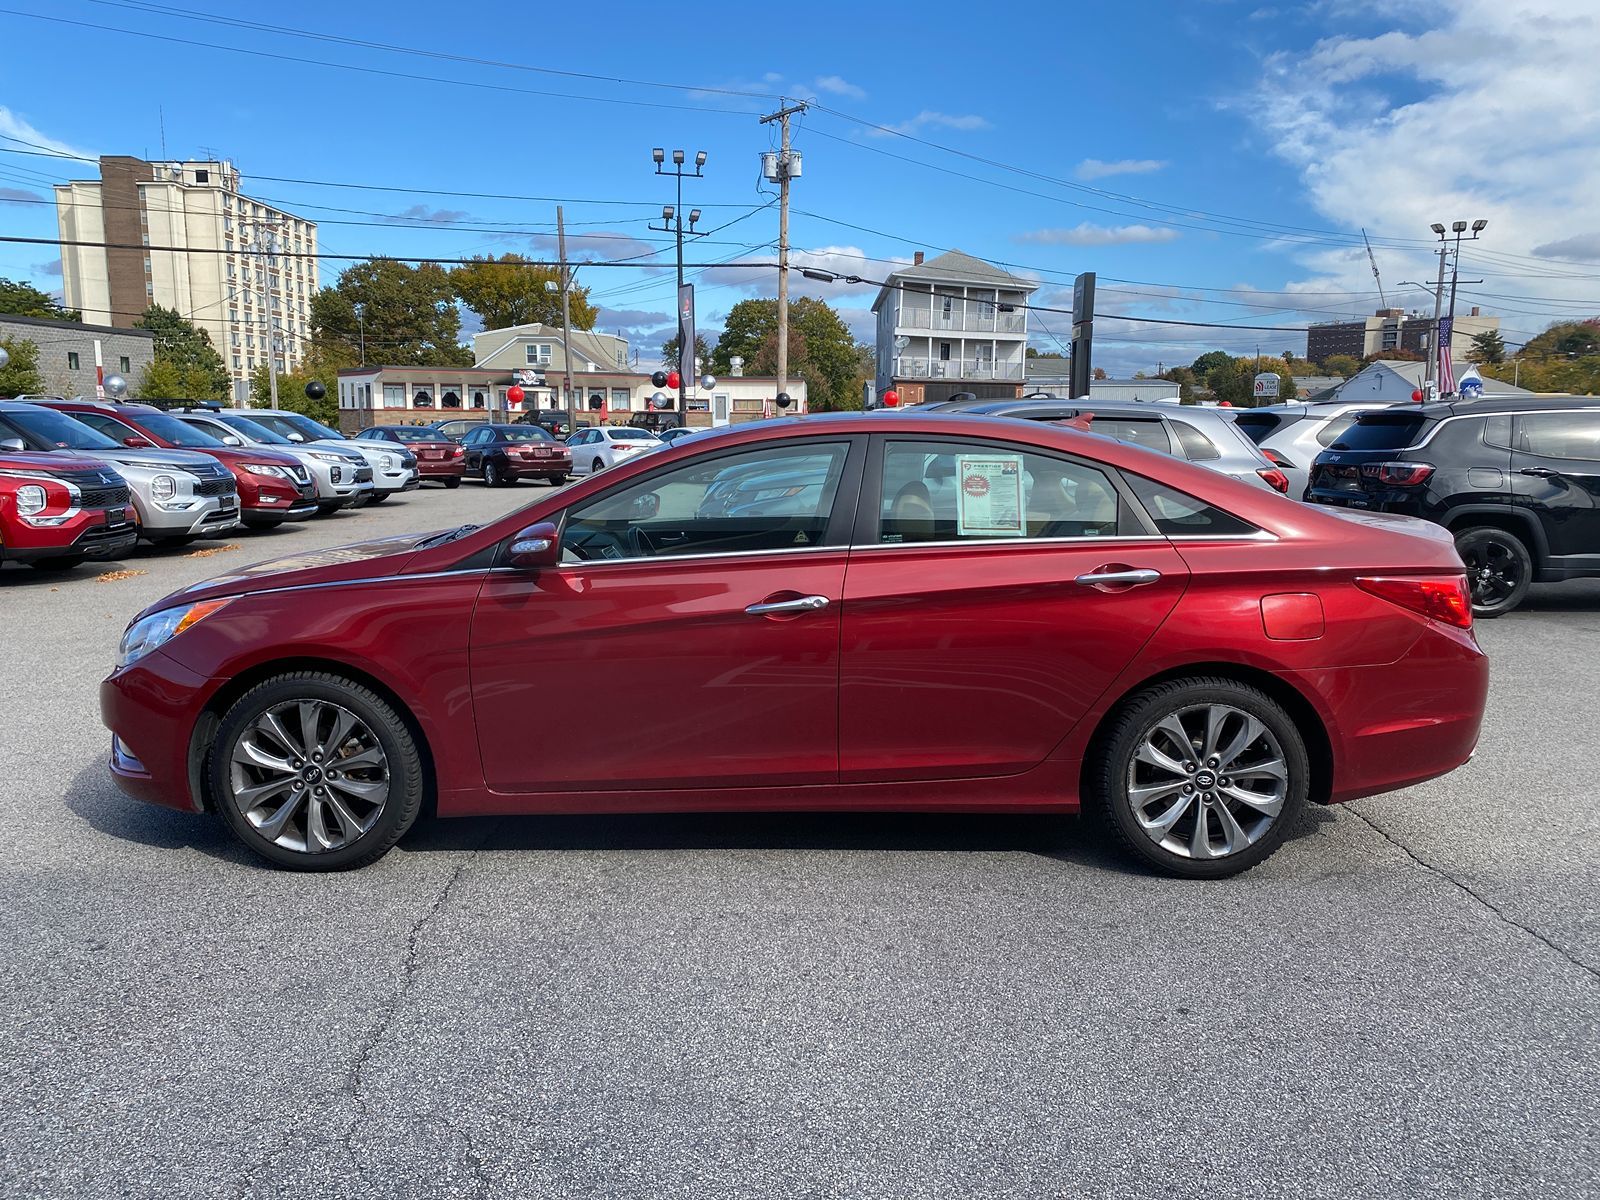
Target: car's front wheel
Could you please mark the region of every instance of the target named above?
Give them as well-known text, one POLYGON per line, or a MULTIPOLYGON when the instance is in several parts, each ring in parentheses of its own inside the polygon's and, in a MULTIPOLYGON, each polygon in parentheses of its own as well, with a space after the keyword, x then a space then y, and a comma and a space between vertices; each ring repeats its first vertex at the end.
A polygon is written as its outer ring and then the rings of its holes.
POLYGON ((1526 598, 1533 576, 1532 557, 1524 542, 1514 534, 1497 528, 1479 527, 1461 531, 1455 538, 1457 550, 1466 566, 1468 582, 1475 616, 1487 618, 1501 615, 1517 608, 1526 598))
POLYGON ((423 767, 416 742, 402 718, 386 700, 367 687, 332 673, 301 671, 277 676, 253 687, 230 706, 209 749, 206 771, 211 802, 237 838, 253 851, 282 868, 307 871, 333 871, 365 866, 385 854, 417 818, 423 795, 423 767))
POLYGON ((1309 794, 1309 762, 1303 737, 1284 707, 1257 688, 1226 678, 1198 677, 1157 684, 1130 698, 1114 717, 1091 764, 1088 801, 1097 804, 1115 836, 1130 853, 1168 873, 1189 878, 1219 878, 1242 872, 1272 855, 1301 814, 1309 794))

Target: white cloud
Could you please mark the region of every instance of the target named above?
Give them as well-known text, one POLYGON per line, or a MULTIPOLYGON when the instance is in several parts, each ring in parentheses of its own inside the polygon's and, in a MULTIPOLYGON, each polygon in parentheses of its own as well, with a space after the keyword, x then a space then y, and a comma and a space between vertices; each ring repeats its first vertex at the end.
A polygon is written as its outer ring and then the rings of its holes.
POLYGON ((0 105, 0 134, 29 144, 26 149, 42 148, 63 154, 95 159, 98 155, 78 148, 70 144, 42 133, 14 110, 0 105))
POLYGON ((848 81, 837 75, 825 75, 817 78, 812 85, 816 91, 825 92, 853 99, 864 99, 868 93, 863 88, 848 81))
POLYGON ((470 214, 462 210, 431 209, 424 205, 417 204, 399 213, 384 217, 386 221, 398 223, 419 222, 437 224, 454 224, 466 219, 470 214))
POLYGON ((1122 226, 1101 226, 1085 222, 1071 228, 1048 228, 1023 232, 1014 236, 1013 241, 1026 244, 1096 246, 1162 243, 1173 241, 1181 235, 1176 229, 1138 224, 1122 226))
POLYGON ((1075 175, 1082 180, 1091 180, 1111 176, 1129 174, 1145 174, 1161 170, 1168 165, 1164 160, 1142 159, 1128 159, 1112 161, 1106 161, 1095 159, 1085 159, 1076 168, 1075 175))
MULTIPOLYGON (((1276 155, 1300 170, 1309 203, 1323 218, 1310 223, 1355 233, 1363 226, 1373 235, 1385 281, 1433 279, 1430 223, 1487 218, 1490 224, 1482 240, 1463 249, 1463 273, 1485 278, 1484 291, 1586 300, 1594 295, 1593 282, 1560 277, 1559 270, 1511 257, 1545 254, 1571 242, 1594 249, 1593 241, 1573 234, 1574 214, 1593 211, 1600 185, 1600 84, 1600 11, 1591 0, 1461 0, 1407 13, 1404 20, 1432 19, 1431 27, 1394 29, 1367 37, 1339 35, 1267 58, 1261 87, 1237 106, 1261 127, 1276 155)), ((1284 241, 1309 273, 1302 285, 1357 290, 1370 287, 1370 271, 1359 242, 1342 248, 1284 241)), ((1558 311, 1521 301, 1504 313, 1508 341, 1517 342, 1557 318, 1558 311)), ((1465 293, 1460 302, 1494 304, 1465 293)))
POLYGON ((927 129, 948 129, 960 131, 982 131, 992 127, 989 121, 983 117, 975 114, 953 115, 931 110, 923 110, 914 117, 896 124, 885 125, 883 129, 868 129, 869 136, 889 136, 889 132, 912 134, 927 129))

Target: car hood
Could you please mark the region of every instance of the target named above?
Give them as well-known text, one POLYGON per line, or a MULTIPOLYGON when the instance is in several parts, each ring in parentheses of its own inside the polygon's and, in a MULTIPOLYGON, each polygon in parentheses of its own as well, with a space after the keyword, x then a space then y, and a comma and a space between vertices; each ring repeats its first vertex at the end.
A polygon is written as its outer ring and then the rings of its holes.
POLYGON ((415 553, 415 545, 425 534, 409 534, 350 544, 262 562, 175 591, 147 608, 140 615, 203 600, 246 595, 262 591, 336 583, 356 579, 401 573, 415 553))
POLYGON ((54 474, 58 472, 96 471, 105 470, 108 464, 105 460, 78 452, 54 451, 50 452, 0 452, 0 472, 11 471, 54 474))
POLYGON ((187 469, 193 466, 199 466, 209 474, 216 461, 211 455, 189 450, 148 448, 119 448, 113 449, 95 450, 96 455, 113 464, 157 463, 177 469, 187 469))

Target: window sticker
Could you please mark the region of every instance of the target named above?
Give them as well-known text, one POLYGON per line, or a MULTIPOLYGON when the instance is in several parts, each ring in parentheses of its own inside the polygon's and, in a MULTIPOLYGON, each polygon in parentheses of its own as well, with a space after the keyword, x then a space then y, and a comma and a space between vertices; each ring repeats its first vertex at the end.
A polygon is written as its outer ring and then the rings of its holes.
POLYGON ((1025 537, 1022 457, 1018 455, 963 456, 957 457, 957 534, 963 537, 1025 537))

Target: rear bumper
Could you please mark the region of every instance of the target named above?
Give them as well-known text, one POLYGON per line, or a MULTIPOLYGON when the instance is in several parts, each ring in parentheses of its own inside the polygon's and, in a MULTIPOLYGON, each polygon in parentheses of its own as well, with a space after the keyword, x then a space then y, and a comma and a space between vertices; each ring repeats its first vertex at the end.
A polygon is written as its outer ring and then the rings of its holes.
POLYGON ((419 461, 418 468, 420 480, 430 480, 461 479, 465 473, 464 459, 437 461, 419 461))
POLYGON ((1320 695, 1334 716, 1328 726, 1334 767, 1330 802, 1338 803, 1395 790, 1442 776, 1467 763, 1477 746, 1489 685, 1489 662, 1470 633, 1430 624, 1428 631, 1397 661, 1388 665, 1307 672, 1297 678, 1302 688, 1320 695))

